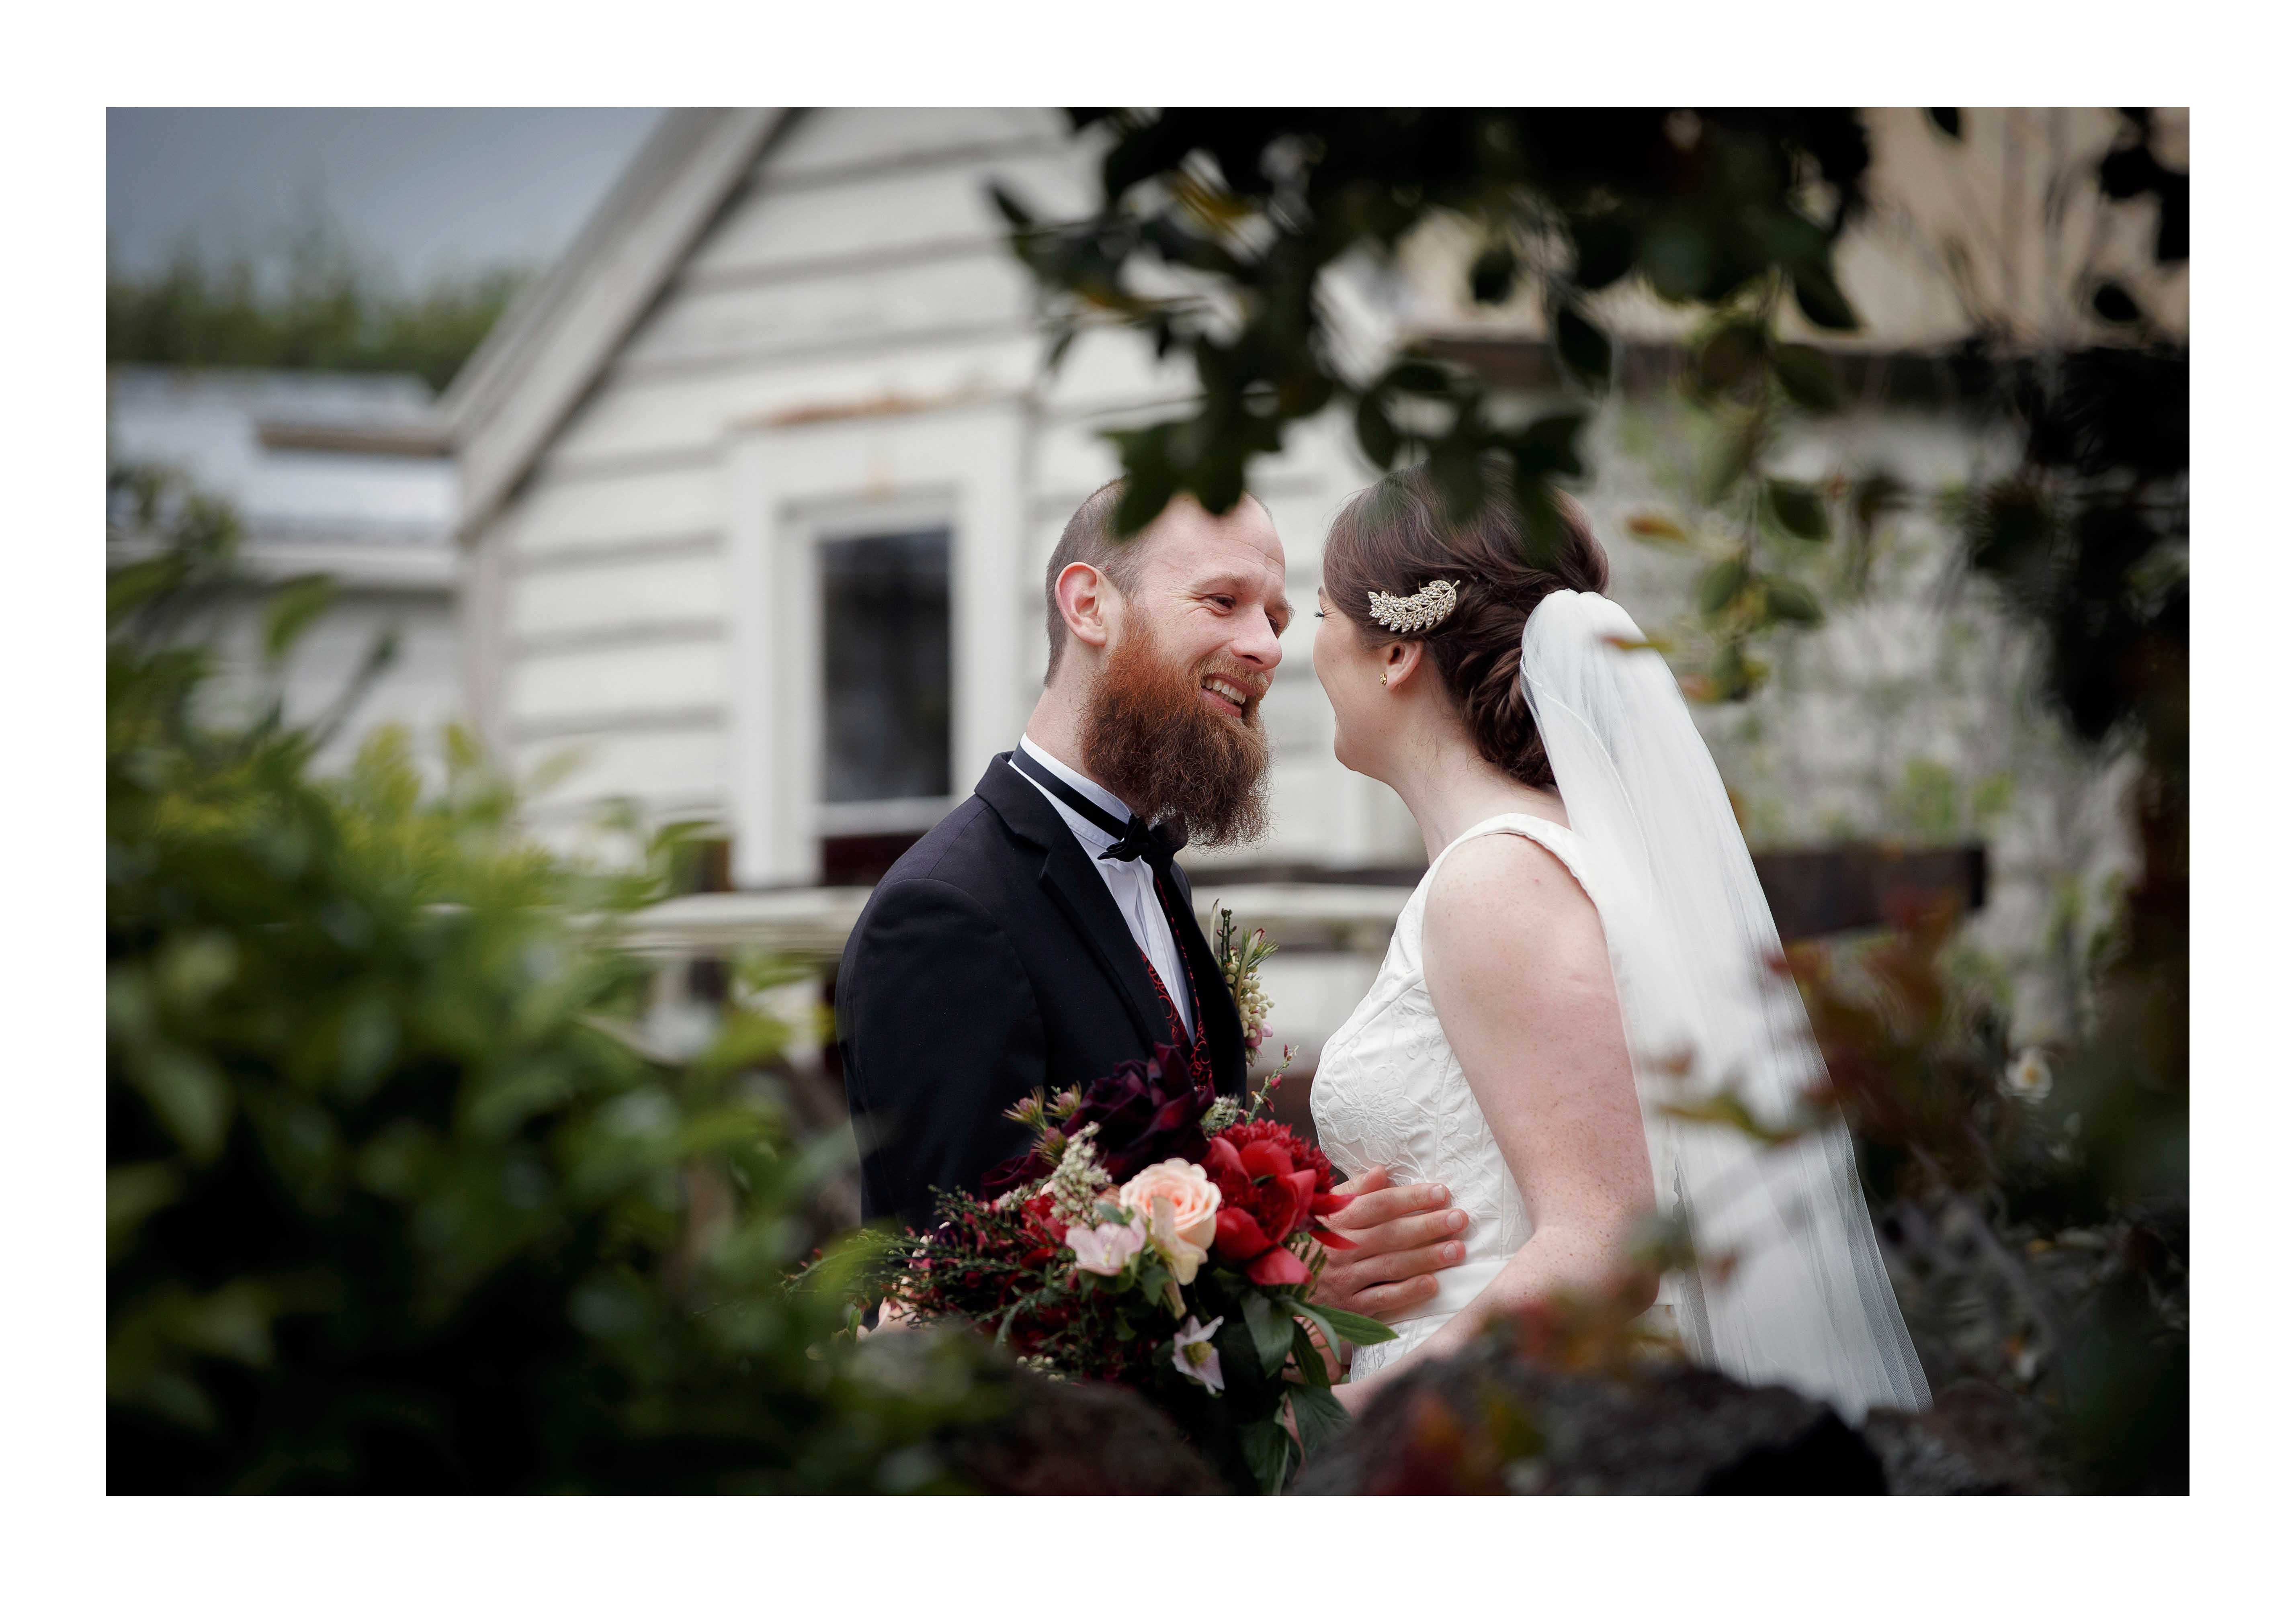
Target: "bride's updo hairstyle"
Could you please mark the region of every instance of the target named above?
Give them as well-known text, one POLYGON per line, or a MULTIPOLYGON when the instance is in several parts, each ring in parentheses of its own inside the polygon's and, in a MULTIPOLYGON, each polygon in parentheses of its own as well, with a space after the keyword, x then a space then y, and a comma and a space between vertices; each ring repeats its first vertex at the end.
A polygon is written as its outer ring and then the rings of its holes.
POLYGON ((1420 639, 1482 757, 1521 782, 1544 789, 1554 787, 1553 773, 1519 681, 1522 632, 1532 608, 1557 590, 1604 592, 1609 577, 1607 559, 1576 501, 1556 491, 1553 495, 1562 520, 1558 542, 1544 564, 1533 565, 1524 555, 1525 533, 1505 470, 1491 468, 1480 507, 1466 520, 1454 520, 1427 469, 1414 467, 1392 471, 1348 501, 1330 528, 1321 564, 1324 594, 1375 646, 1390 639, 1420 639), (1458 588, 1449 617, 1428 629, 1397 634, 1372 615, 1372 592, 1408 599, 1434 580, 1449 580, 1458 588))

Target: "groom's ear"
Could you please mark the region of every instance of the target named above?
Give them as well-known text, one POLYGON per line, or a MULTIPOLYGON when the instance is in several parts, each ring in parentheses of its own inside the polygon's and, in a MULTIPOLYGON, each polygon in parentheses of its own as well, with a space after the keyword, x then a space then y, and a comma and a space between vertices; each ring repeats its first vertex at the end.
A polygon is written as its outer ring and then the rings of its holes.
POLYGON ((1080 643, 1095 649, 1104 649, 1111 640, 1113 611, 1117 605, 1116 588, 1105 575, 1086 562, 1070 563, 1055 578, 1054 588, 1055 601, 1067 628, 1080 643))

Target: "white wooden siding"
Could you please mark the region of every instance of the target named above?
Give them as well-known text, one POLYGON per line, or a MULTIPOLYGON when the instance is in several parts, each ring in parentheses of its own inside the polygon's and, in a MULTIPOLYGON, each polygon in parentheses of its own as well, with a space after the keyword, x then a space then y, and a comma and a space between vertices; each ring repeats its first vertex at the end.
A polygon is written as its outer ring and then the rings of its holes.
POLYGON ((983 247, 939 254, 932 259, 720 288, 697 283, 687 286, 647 322, 622 354, 623 372, 634 377, 667 376, 680 370, 744 366, 771 358, 844 354, 915 339, 960 333, 1029 334, 1032 331, 1029 286, 1008 257, 983 247))
POLYGON ((638 551, 626 560, 558 566, 528 572, 512 593, 511 610, 512 637, 521 656, 532 652, 539 642, 561 642, 585 634, 608 635, 628 627, 704 622, 722 626, 726 574, 723 554, 716 550, 662 557, 638 551))
POLYGON ((521 773, 527 773, 563 758, 573 761, 571 771, 527 806, 529 817, 578 822, 594 814, 600 803, 617 798, 637 799, 652 815, 715 815, 724 790, 725 741, 720 729, 666 728, 627 731, 584 738, 566 738, 534 744, 521 758, 521 773))
POLYGON ((624 471, 583 473, 567 460, 554 454, 544 471, 510 504, 490 536, 508 542, 517 568, 529 570, 556 561, 627 549, 637 544, 719 532, 724 520, 718 487, 705 465, 635 466, 624 471))
POLYGON ((1086 193, 1080 165, 1065 152, 920 161, 915 165, 864 174, 838 182, 789 184, 758 179, 704 241, 685 271, 697 282, 738 281, 748 276, 788 276, 808 266, 821 268, 942 248, 1002 242, 1004 224, 988 194, 992 177, 1025 200, 1063 210, 1082 203, 1086 193))
POLYGON ((860 355, 760 359, 734 368, 656 375, 615 373, 576 417, 552 452, 553 462, 587 471, 709 462, 729 426, 804 409, 858 409, 931 401, 958 395, 1013 395, 1029 388, 1041 360, 1041 341, 1016 333, 983 335, 967 332, 945 340, 920 335, 912 345, 860 355))
POLYGON ((616 648, 521 657, 513 663, 510 683, 510 715, 513 726, 539 732, 579 731, 591 724, 611 727, 650 714, 685 715, 697 708, 722 709, 725 699, 726 656, 721 640, 639 643, 616 648))

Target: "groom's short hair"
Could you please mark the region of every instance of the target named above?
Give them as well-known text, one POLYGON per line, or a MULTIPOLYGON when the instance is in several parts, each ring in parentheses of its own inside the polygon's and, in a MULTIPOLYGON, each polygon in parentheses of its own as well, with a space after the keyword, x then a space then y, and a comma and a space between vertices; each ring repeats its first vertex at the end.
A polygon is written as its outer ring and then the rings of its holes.
POLYGON ((1069 633, 1058 604, 1055 586, 1059 575, 1070 565, 1081 561, 1099 570, 1128 598, 1146 552, 1145 530, 1120 538, 1116 532, 1117 511, 1130 481, 1121 476, 1099 487, 1081 503, 1069 520, 1048 560, 1044 584, 1048 656, 1044 683, 1048 685, 1058 667, 1069 633))
POLYGON ((1060 662, 1069 633, 1057 601, 1056 584, 1059 575, 1070 565, 1081 561, 1099 570, 1121 592, 1128 595, 1144 552, 1144 542, 1137 536, 1119 540, 1115 534, 1116 511, 1129 482, 1119 477, 1099 487, 1079 505, 1068 520, 1048 560, 1044 584, 1048 652, 1045 683, 1049 685, 1060 662))

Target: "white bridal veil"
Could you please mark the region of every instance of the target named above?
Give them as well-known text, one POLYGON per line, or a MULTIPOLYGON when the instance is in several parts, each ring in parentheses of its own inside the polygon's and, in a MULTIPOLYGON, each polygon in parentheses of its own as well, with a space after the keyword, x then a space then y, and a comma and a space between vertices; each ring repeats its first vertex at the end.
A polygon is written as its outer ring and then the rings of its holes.
POLYGON ((1808 1135, 1771 1147, 1733 1127, 1669 1116, 1666 1106, 1701 1103, 1727 1088, 1768 1126, 1808 1120, 1804 1094, 1824 1085, 1825 1073, 1798 993, 1774 968, 1782 945, 1717 770, 1669 668, 1621 607, 1601 594, 1563 591, 1543 599, 1525 623, 1521 677, 1573 831, 1587 848, 1634 1062, 1659 1200, 1688 1225, 1702 1266, 1669 1282, 1685 1346, 1695 1358, 1749 1383, 1781 1382, 1832 1401, 1855 1422, 1872 1406, 1925 1409, 1930 1394, 1879 1254, 1844 1124, 1829 1109, 1808 1135))

